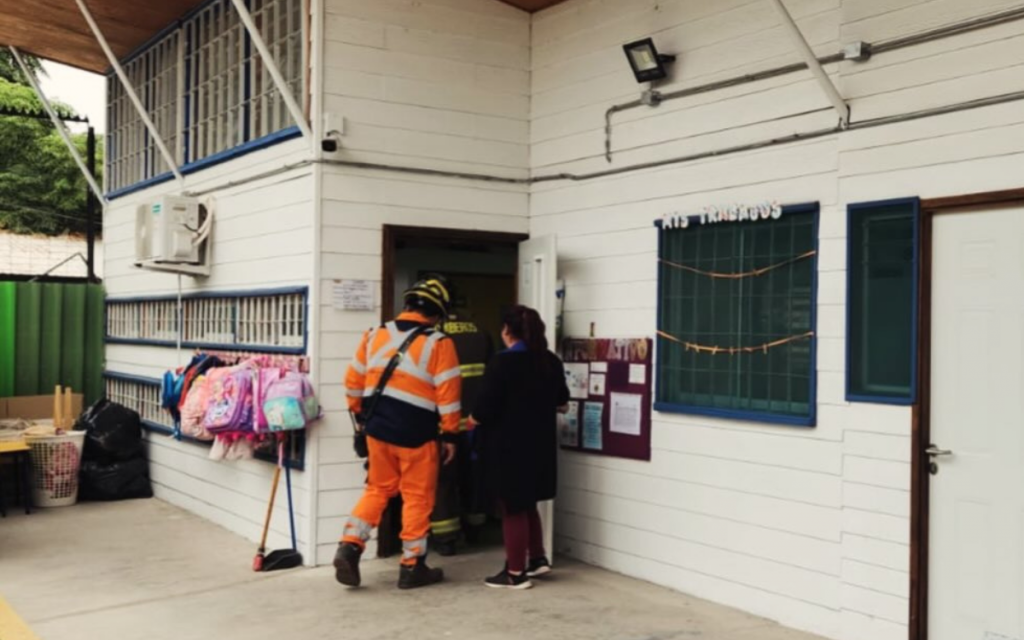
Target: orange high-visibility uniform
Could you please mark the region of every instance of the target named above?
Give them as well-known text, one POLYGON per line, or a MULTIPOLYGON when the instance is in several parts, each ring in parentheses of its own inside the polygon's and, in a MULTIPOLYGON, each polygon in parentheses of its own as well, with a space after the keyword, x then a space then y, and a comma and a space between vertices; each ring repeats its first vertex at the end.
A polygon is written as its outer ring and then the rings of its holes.
MULTIPOLYGON (((438 451, 436 443, 439 427, 445 439, 457 437, 461 417, 461 377, 459 363, 453 342, 440 332, 431 331, 416 338, 391 376, 366 427, 369 450, 369 476, 366 490, 346 525, 342 540, 364 546, 373 528, 377 527, 390 499, 400 493, 403 497, 403 563, 413 563, 426 553, 438 473, 438 451)), ((414 313, 403 313, 396 320, 365 334, 345 378, 349 409, 358 415, 364 399, 372 396, 385 368, 411 331, 428 323, 425 317, 414 313)))

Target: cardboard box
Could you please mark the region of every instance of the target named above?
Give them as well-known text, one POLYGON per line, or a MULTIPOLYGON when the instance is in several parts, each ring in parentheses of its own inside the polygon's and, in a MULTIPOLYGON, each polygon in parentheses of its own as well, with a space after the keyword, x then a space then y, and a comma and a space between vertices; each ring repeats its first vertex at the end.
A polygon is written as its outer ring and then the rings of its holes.
MULTIPOLYGON (((0 419, 44 420, 53 418, 54 408, 54 396, 49 394, 44 396, 28 396, 14 397, 0 400, 0 419)), ((83 396, 79 394, 72 394, 72 416, 79 417, 83 411, 83 396)))

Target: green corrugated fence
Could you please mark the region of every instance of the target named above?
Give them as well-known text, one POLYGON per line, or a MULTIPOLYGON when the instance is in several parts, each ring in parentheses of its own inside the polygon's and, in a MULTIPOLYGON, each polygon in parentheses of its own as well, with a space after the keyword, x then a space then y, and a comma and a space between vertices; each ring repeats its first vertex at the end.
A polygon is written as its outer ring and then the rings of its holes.
POLYGON ((84 394, 86 406, 103 396, 104 314, 104 292, 102 286, 89 284, 49 284, 0 282, 0 397, 51 394, 58 384, 84 394))

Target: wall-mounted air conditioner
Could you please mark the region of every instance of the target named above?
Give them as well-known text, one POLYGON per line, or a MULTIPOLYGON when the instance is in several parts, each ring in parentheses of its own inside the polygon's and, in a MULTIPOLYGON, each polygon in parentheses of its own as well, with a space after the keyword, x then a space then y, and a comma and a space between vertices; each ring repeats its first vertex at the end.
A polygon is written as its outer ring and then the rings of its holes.
POLYGON ((180 196, 164 196, 137 209, 135 230, 136 234, 136 266, 145 269, 195 275, 209 275, 209 238, 213 220, 211 207, 201 205, 198 199, 180 196))

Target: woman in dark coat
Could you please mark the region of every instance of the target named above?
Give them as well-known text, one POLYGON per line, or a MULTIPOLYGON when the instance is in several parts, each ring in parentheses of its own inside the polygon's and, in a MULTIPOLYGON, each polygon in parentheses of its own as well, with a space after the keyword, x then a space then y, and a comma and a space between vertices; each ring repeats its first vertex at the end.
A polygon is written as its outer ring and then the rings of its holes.
POLYGON ((555 498, 557 479, 557 413, 567 406, 569 395, 562 363, 548 348, 543 321, 535 310, 517 305, 504 315, 502 337, 507 349, 494 357, 488 364, 471 420, 478 427, 483 447, 488 493, 501 505, 507 562, 506 569, 485 581, 487 585, 496 588, 528 589, 532 586, 529 578, 549 572, 550 565, 544 549, 542 528, 537 503, 555 498))

